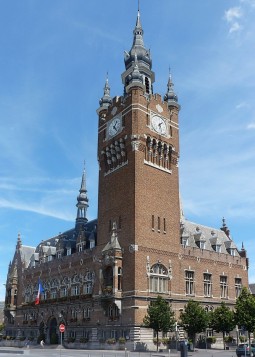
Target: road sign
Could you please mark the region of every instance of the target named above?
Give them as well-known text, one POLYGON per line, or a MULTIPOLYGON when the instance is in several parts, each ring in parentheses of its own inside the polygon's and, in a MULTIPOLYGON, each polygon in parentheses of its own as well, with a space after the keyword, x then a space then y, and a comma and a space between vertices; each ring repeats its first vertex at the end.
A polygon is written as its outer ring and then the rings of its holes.
POLYGON ((61 333, 65 332, 65 325, 64 324, 60 324, 59 326, 59 330, 61 333))

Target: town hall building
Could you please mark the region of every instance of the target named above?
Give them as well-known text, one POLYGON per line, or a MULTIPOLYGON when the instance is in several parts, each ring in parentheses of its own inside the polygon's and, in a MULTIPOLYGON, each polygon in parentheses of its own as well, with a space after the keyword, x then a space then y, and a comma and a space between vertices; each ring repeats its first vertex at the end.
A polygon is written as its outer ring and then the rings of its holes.
POLYGON ((89 347, 100 348, 107 339, 117 340, 122 336, 126 341, 127 347, 134 350, 150 348, 154 332, 143 327, 143 320, 150 302, 160 295, 171 304, 177 319, 189 299, 199 301, 206 310, 211 311, 224 300, 232 309, 243 286, 248 287, 248 261, 244 247, 239 250, 231 238, 229 230, 224 219, 220 230, 186 220, 181 207, 179 185, 179 115, 180 107, 171 76, 166 81, 166 90, 163 96, 153 92, 155 74, 152 69, 152 60, 150 52, 144 44, 144 34, 138 10, 131 49, 124 54, 125 69, 121 76, 125 94, 112 98, 107 78, 98 110, 98 154, 99 170, 98 217, 90 222, 87 218, 89 195, 86 188, 86 173, 84 169, 77 201, 77 217, 73 228, 52 238, 42 241, 35 247, 26 247, 18 236, 15 253, 9 268, 6 285, 5 316, 5 335, 44 338, 48 344, 59 342, 60 335, 58 327, 61 323, 65 325, 64 341, 86 341, 89 347), (39 279, 43 289, 40 295, 40 303, 35 305, 39 279))

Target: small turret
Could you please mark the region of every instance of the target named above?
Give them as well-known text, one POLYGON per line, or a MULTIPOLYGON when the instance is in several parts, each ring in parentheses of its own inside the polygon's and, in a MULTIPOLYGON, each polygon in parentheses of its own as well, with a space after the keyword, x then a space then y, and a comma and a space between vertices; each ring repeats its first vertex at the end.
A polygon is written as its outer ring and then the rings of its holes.
POLYGON ((178 110, 180 109, 180 105, 178 103, 178 97, 175 93, 173 88, 174 86, 173 81, 172 83, 172 78, 171 73, 169 73, 169 77, 167 87, 167 92, 164 97, 164 99, 168 104, 168 106, 169 108, 174 107, 178 109, 178 110))
POLYGON ((99 104, 100 106, 97 111, 98 115, 101 111, 106 110, 107 110, 109 106, 110 106, 112 102, 112 98, 110 94, 110 88, 109 84, 108 75, 107 76, 104 88, 104 94, 102 98, 100 99, 99 104))
POLYGON ((88 201, 86 186, 86 178, 85 167, 83 173, 82 177, 81 186, 79 191, 79 195, 77 197, 77 202, 76 206, 77 208, 76 227, 77 228, 87 223, 86 213, 88 206, 89 208, 88 201))

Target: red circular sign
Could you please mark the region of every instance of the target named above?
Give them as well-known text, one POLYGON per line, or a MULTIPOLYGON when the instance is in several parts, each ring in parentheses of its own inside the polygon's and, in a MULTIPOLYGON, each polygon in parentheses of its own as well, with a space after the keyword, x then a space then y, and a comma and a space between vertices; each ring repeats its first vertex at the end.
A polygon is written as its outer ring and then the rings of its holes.
POLYGON ((60 324, 59 326, 59 330, 61 333, 65 332, 65 325, 64 324, 60 324))

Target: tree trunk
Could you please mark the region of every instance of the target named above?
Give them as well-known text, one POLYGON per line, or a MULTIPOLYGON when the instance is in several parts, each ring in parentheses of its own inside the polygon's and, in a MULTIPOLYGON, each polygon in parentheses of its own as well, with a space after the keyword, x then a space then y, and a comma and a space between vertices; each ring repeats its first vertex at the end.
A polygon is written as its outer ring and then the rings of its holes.
POLYGON ((157 333, 157 353, 158 351, 158 346, 159 342, 158 344, 159 340, 158 335, 158 330, 157 333))
POLYGON ((226 349, 225 344, 225 332, 223 332, 223 343, 224 351, 226 349))

